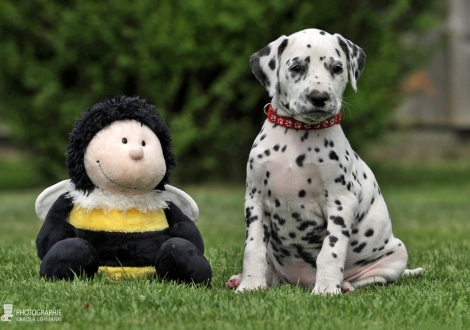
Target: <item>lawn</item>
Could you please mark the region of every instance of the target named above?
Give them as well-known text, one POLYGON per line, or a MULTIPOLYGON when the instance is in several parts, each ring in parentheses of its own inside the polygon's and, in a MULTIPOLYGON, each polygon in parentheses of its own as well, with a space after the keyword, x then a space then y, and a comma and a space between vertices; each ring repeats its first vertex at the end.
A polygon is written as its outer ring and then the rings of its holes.
POLYGON ((456 164, 444 166, 372 166, 387 202, 392 217, 395 235, 404 241, 409 251, 409 268, 425 267, 424 276, 416 278, 403 278, 391 286, 373 285, 359 289, 348 295, 329 297, 311 296, 309 292, 294 286, 281 286, 244 294, 236 294, 223 288, 230 275, 241 272, 244 232, 243 212, 244 186, 180 186, 196 200, 201 210, 200 219, 197 223, 206 242, 206 255, 212 264, 214 275, 212 288, 193 287, 154 280, 129 279, 118 282, 99 277, 89 281, 51 282, 41 280, 38 275, 39 264, 34 241, 41 224, 34 214, 34 201, 40 190, 0 192, 1 245, 0 249, 1 277, 0 283, 1 301, 13 304, 14 311, 32 309, 60 309, 61 322, 35 322, 19 321, 17 314, 11 324, 1 324, 3 328, 109 329, 147 328, 152 329, 358 329, 470 329, 470 164, 456 164))

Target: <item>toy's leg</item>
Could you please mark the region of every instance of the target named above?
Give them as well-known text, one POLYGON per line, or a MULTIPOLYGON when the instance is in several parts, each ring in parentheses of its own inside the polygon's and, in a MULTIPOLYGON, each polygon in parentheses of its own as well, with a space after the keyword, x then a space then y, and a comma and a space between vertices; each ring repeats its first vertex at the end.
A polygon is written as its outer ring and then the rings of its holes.
POLYGON ((52 247, 44 257, 40 267, 40 276, 50 279, 60 279, 73 280, 75 275, 79 276, 83 273, 89 278, 93 277, 98 270, 98 263, 99 259, 98 254, 90 243, 80 238, 69 238, 58 242, 52 246, 52 247))
POLYGON ((212 277, 212 272, 210 264, 201 252, 190 242, 184 239, 174 237, 165 242, 160 249, 156 258, 156 270, 159 277, 180 282, 191 283, 197 284, 202 283, 209 284, 212 277))

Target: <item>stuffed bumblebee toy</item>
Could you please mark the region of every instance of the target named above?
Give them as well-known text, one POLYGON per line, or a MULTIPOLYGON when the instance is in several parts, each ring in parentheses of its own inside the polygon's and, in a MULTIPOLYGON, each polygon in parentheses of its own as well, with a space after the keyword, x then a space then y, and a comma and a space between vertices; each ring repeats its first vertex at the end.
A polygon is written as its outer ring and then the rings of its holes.
POLYGON ((168 184, 170 172, 176 165, 175 157, 171 150, 171 140, 166 124, 155 111, 153 106, 136 97, 118 96, 90 107, 76 123, 69 139, 66 162, 70 178, 46 189, 36 200, 36 213, 44 221, 36 240, 38 255, 41 260, 40 276, 50 279, 72 279, 83 274, 90 278, 98 272, 105 272, 109 277, 136 276, 157 277, 188 283, 210 283, 212 275, 211 267, 204 255, 204 245, 202 237, 194 222, 199 212, 196 203, 184 192, 168 184))

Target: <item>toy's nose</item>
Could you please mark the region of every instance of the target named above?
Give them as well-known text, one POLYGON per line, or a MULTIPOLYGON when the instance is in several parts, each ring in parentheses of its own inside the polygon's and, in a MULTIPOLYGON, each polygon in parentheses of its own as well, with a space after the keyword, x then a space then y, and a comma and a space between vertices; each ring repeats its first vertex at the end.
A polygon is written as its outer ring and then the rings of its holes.
POLYGON ((138 160, 142 158, 143 156, 143 148, 139 146, 137 147, 131 148, 129 152, 132 159, 133 158, 134 160, 138 160))

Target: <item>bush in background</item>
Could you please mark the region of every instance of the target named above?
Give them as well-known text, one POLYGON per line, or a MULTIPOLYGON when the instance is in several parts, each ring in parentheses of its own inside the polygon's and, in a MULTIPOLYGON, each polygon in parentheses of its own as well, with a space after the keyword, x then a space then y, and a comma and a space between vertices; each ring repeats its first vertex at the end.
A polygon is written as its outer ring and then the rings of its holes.
POLYGON ((437 0, 338 0, 320 1, 274 0, 268 2, 259 0, 186 0, 163 1, 144 0, 126 1, 113 0, 91 1, 32 0, 28 1, 0 0, 0 118, 9 125, 18 144, 34 153, 36 162, 44 176, 54 181, 66 176, 64 161, 68 135, 75 121, 88 106, 118 94, 137 95, 156 105, 170 126, 179 165, 175 179, 187 181, 216 180, 243 180, 246 161, 251 144, 265 118, 262 107, 270 101, 268 95, 252 74, 248 64, 249 56, 281 35, 313 27, 340 34, 362 47, 368 55, 365 70, 358 83, 358 95, 348 88, 345 95, 344 128, 354 148, 360 148, 363 142, 377 135, 384 126, 388 114, 399 102, 397 85, 401 78, 417 64, 416 49, 403 43, 405 33, 420 33, 439 25, 444 6, 437 0))

